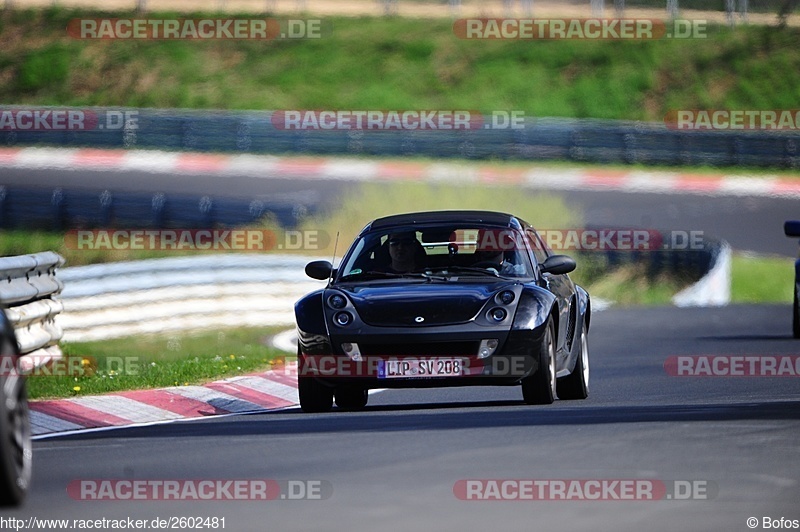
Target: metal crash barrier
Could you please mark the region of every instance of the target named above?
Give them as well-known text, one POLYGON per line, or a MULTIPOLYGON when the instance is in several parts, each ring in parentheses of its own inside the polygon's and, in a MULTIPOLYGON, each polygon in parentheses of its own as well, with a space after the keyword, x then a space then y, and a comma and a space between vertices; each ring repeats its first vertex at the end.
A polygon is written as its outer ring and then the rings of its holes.
POLYGON ((20 353, 19 368, 24 374, 62 357, 62 353, 58 344, 63 335, 63 330, 55 323, 55 317, 64 309, 61 301, 56 296, 63 290, 63 284, 56 276, 56 270, 65 264, 65 259, 55 252, 49 251, 28 255, 0 258, 0 303, 5 309, 6 314, 15 331, 20 353))

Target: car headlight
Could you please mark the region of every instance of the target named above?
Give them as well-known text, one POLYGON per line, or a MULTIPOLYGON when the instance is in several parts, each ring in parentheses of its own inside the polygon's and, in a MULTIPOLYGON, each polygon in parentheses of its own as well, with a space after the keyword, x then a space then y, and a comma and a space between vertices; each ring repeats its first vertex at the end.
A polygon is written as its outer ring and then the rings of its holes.
POLYGON ((510 305, 515 299, 515 293, 510 290, 504 290, 495 296, 495 301, 499 304, 506 305, 510 305))
POLYGON ((338 310, 343 308, 347 305, 347 301, 345 297, 340 294, 334 294, 328 297, 328 302, 329 306, 334 309, 338 310))
POLYGON ((499 323, 505 320, 508 314, 504 308, 496 307, 489 310, 487 314, 488 318, 495 323, 499 323))
POLYGON ((353 321, 353 317, 349 312, 343 311, 344 312, 339 312, 334 315, 334 321, 338 326, 344 327, 348 325, 353 321))

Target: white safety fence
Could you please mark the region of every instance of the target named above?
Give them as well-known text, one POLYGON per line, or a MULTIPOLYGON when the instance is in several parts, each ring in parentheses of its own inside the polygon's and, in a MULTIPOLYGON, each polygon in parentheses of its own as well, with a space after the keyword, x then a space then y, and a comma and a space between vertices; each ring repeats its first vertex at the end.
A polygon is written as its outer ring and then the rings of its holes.
POLYGON ((679 307, 712 307, 729 305, 731 299, 732 267, 732 249, 726 241, 720 241, 720 245, 714 250, 710 268, 703 277, 693 284, 673 296, 672 300, 673 304, 679 307))
POLYGON ((292 325, 294 321, 293 305, 303 295, 325 285, 323 281, 314 281, 304 275, 304 265, 316 257, 281 255, 248 255, 224 254, 147 260, 65 268, 60 275, 66 286, 62 294, 64 312, 59 319, 65 331, 64 340, 70 342, 89 341, 142 334, 205 329, 219 327, 292 325))
POLYGON ((56 276, 56 269, 64 264, 64 258, 53 252, 44 252, 30 255, 0 258, 0 303, 5 309, 6 314, 15 331, 21 355, 18 368, 25 373, 63 356, 58 344, 63 335, 62 329, 55 323, 55 317, 64 310, 62 303, 57 297, 63 288, 63 284, 56 276))

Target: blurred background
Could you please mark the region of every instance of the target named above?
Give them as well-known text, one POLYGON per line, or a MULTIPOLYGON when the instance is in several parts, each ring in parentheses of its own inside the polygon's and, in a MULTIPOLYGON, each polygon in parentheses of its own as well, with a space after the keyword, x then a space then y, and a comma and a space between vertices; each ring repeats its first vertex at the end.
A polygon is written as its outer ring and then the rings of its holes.
MULTIPOLYGON (((701 234, 700 248, 652 251, 563 249, 580 258, 574 278, 600 300, 617 305, 791 301, 794 243, 781 234, 782 222, 796 215, 800 138, 796 122, 777 130, 676 130, 668 118, 680 110, 796 111, 800 97, 800 31, 796 0, 463 1, 115 0, 4 0, 0 18, 0 111, 7 120, 0 129, 0 255, 16 255, 52 249, 66 257, 63 324, 67 351, 94 354, 129 348, 110 341, 114 336, 166 333, 129 349, 162 360, 214 359, 230 348, 231 328, 243 331, 240 349, 263 349, 264 327, 291 325, 293 300, 318 285, 301 275, 304 262, 320 256, 340 256, 366 221, 388 214, 426 209, 471 208, 513 212, 542 229, 643 228, 660 233, 701 234), (282 29, 305 27, 294 39, 81 39, 71 30, 79 20, 152 18, 273 18, 282 29), (670 33, 654 39, 462 39, 454 26, 461 17, 652 18, 670 33), (519 127, 459 130, 284 129, 275 119, 288 110, 468 110, 488 124, 496 117, 520 116, 519 127), (271 231, 273 247, 263 250, 138 249, 134 246, 76 248, 75 230, 236 229, 271 231), (79 112, 101 125, 88 131, 29 129, 10 126, 7 118, 22 110, 79 112), (676 298, 716 266, 722 271, 721 288, 711 295, 676 298), (207 338, 180 341, 191 328, 211 329, 207 338)), ((84 385, 80 393, 184 381, 184 377, 154 373, 136 381, 84 385)), ((265 353, 247 367, 210 365, 204 376, 230 375, 262 366, 272 356, 265 353)), ((73 386, 63 383, 33 394, 71 394, 73 386)))
POLYGON ((195 422, 63 436, 24 449, 27 412, 18 400, 16 418, 0 413, 0 458, 36 456, 28 504, 16 516, 78 519, 209 514, 228 518, 228 529, 742 529, 748 517, 774 529, 797 517, 797 342, 792 337, 792 301, 795 307, 795 335, 800 335, 795 239, 784 237, 783 221, 800 218, 800 0, 0 0, 0 305, 25 304, 8 310, 29 349, 68 359, 74 372, 43 366, 42 378, 25 379, 36 434, 195 417, 195 422), (526 408, 513 387, 380 391, 363 413, 299 414, 292 366, 297 344, 293 305, 302 296, 325 285, 303 274, 311 259, 334 260, 371 219, 401 212, 464 208, 511 212, 554 237, 550 246, 574 257, 579 267, 569 276, 591 293, 591 396, 584 404, 561 400, 545 408, 526 408), (336 486, 330 501, 86 503, 69 498, 78 479, 315 478, 336 486), (530 504, 470 504, 454 498, 459 479, 654 479, 714 486, 712 498, 628 504, 625 501, 530 501, 530 504), (464 18, 648 19, 661 30, 655 38, 463 39, 464 18), (79 28, 123 19, 182 23, 201 20, 265 22, 272 39, 81 38, 79 28), (321 112, 470 112, 471 129, 293 129, 282 121, 290 112, 317 117, 321 112), (779 126, 677 128, 676 116, 780 116, 779 126), (734 359, 782 356, 778 378, 715 378, 733 375, 734 359), (731 372, 673 379, 667 365, 676 359, 730 360, 731 372), (653 238, 644 250, 612 239, 598 248, 575 237, 638 230, 653 238), (216 245, 211 250, 197 240, 212 233, 230 245, 238 233, 261 238, 268 246, 216 245), (181 246, 143 244, 142 231, 186 239, 181 246), (87 126, 52 127, 63 116, 87 126))

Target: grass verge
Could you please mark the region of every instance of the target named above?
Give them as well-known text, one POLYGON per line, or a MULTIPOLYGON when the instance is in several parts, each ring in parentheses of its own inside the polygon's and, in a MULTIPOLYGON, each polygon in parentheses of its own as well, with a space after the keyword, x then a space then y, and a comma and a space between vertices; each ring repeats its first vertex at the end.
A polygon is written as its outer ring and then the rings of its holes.
MULTIPOLYGON (((641 266, 628 265, 606 272, 599 271, 592 267, 591 257, 587 257, 588 261, 583 263, 578 259, 579 268, 571 276, 575 281, 585 287, 593 297, 611 301, 617 306, 646 305, 669 305, 674 294, 691 284, 691 280, 672 275, 661 274, 653 278, 648 276, 645 268, 641 266)), ((731 304, 745 304, 792 303, 794 282, 794 259, 783 257, 768 257, 736 252, 733 257, 731 271, 731 304)))
POLYGON ((284 354, 267 345, 267 339, 278 330, 271 328, 241 328, 199 333, 178 333, 166 335, 135 336, 101 341, 62 344, 66 359, 52 371, 42 370, 28 378, 28 396, 35 399, 68 397, 80 395, 91 395, 128 390, 202 384, 217 379, 256 372, 270 368, 270 362, 284 354), (46 374, 55 371, 60 375, 46 374))
POLYGON ((735 254, 732 263, 732 276, 731 297, 732 303, 789 303, 793 302, 794 274, 794 265, 795 259, 780 257, 773 257, 755 256, 747 254, 735 254))
POLYGON ((571 277, 574 281, 587 289, 591 297, 613 302, 615 306, 650 305, 668 305, 675 294, 691 284, 692 280, 676 275, 662 273, 655 276, 648 275, 646 266, 641 264, 621 266, 610 271, 592 273, 585 268, 581 268, 581 258, 577 259, 579 267, 571 277))

